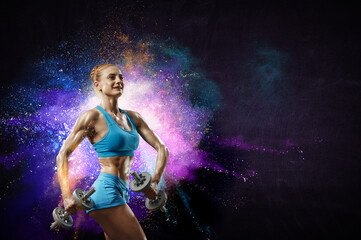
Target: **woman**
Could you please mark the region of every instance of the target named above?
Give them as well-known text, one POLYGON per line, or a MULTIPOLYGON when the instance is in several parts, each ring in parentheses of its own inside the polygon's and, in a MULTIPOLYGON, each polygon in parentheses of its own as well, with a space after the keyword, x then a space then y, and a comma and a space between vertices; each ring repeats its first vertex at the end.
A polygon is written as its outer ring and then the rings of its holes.
POLYGON ((72 131, 61 148, 57 157, 57 169, 65 210, 71 215, 75 214, 79 209, 72 196, 69 184, 68 171, 68 159, 71 154, 86 136, 97 152, 101 168, 99 176, 93 184, 97 190, 91 197, 94 202, 94 207, 86 212, 104 229, 105 238, 114 240, 119 239, 146 239, 144 232, 134 214, 128 205, 129 199, 129 174, 135 151, 139 144, 139 135, 157 151, 156 169, 152 179, 152 186, 157 191, 159 182, 165 169, 169 155, 168 149, 162 141, 150 128, 138 112, 118 108, 118 98, 122 95, 124 86, 122 73, 118 67, 112 64, 96 65, 90 73, 95 89, 100 93, 101 102, 98 106, 81 114, 75 124, 72 131))

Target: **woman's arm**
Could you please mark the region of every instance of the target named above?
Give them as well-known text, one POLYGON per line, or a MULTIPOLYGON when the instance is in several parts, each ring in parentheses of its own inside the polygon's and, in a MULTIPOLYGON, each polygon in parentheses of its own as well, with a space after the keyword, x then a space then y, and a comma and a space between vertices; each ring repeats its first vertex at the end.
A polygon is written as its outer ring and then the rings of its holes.
POLYGON ((152 179, 152 182, 158 184, 165 170, 167 162, 169 157, 169 153, 168 149, 163 142, 155 132, 149 128, 148 124, 147 124, 139 113, 134 111, 129 111, 136 124, 137 130, 137 131, 145 141, 153 147, 157 152, 156 168, 152 179))
POLYGON ((76 205, 72 204, 76 202, 74 202, 70 188, 69 180, 68 167, 68 160, 70 155, 89 133, 89 129, 94 118, 94 113, 93 115, 90 110, 81 114, 77 120, 74 126, 72 131, 67 138, 64 143, 60 150, 56 159, 57 169, 58 178, 62 193, 62 198, 63 196, 65 210, 71 215, 76 212, 76 205))

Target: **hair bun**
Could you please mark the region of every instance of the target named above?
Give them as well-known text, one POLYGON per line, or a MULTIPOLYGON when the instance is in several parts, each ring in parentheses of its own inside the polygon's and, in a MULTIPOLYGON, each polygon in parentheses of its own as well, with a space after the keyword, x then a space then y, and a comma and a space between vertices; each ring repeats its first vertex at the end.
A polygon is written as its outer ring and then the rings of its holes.
POLYGON ((96 65, 92 70, 90 74, 91 79, 94 81, 95 81, 95 77, 96 75, 95 74, 97 70, 98 70, 101 65, 96 65))

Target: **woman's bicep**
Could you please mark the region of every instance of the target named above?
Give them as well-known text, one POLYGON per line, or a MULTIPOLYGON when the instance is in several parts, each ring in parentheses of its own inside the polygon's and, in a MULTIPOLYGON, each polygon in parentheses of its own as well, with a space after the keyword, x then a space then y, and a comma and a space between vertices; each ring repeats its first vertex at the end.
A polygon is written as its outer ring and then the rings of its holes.
POLYGON ((148 125, 140 114, 136 112, 133 113, 135 114, 137 121, 137 130, 139 134, 145 141, 155 149, 157 150, 157 149, 165 144, 163 142, 160 138, 148 125))
POLYGON ((59 155, 63 155, 69 156, 83 140, 85 138, 84 134, 84 130, 81 130, 77 131, 73 130, 68 136, 66 139, 59 152, 59 155))
POLYGON ((88 113, 86 112, 80 115, 75 124, 71 132, 66 139, 59 152, 59 155, 63 155, 69 156, 77 147, 84 139, 87 136, 90 122, 90 118, 88 113))

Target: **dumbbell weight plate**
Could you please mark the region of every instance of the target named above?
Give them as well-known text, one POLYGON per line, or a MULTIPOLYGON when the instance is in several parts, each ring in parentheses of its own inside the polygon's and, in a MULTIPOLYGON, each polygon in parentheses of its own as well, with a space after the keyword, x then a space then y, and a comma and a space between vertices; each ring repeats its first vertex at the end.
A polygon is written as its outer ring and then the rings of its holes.
POLYGON ((87 193, 82 189, 78 188, 74 190, 73 195, 74 199, 78 205, 82 207, 83 209, 87 210, 91 209, 94 205, 94 203, 92 199, 90 198, 82 200, 82 197, 87 193))
POLYGON ((140 192, 142 192, 150 186, 152 177, 149 173, 145 172, 142 172, 142 173, 138 175, 142 178, 142 184, 138 185, 134 177, 130 184, 130 188, 133 189, 131 190, 137 193, 140 192))
POLYGON ((164 206, 167 200, 167 196, 165 192, 161 190, 158 191, 157 199, 155 200, 151 200, 147 198, 145 202, 146 208, 152 211, 158 210, 159 209, 163 206, 164 206))
POLYGON ((64 209, 60 207, 56 207, 53 211, 52 214, 54 221, 60 223, 57 225, 62 225, 60 226, 66 229, 67 229, 71 228, 73 224, 73 220, 71 216, 69 214, 66 218, 64 217, 65 211, 64 209))
POLYGON ((74 190, 73 195, 74 200, 76 201, 78 205, 82 207, 83 209, 87 210, 91 209, 94 205, 94 203, 92 199, 91 198, 85 199, 83 202, 82 198, 86 193, 85 191, 79 188, 78 188, 74 190))

